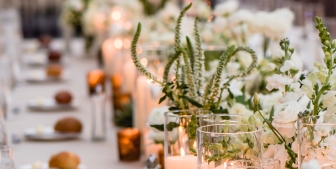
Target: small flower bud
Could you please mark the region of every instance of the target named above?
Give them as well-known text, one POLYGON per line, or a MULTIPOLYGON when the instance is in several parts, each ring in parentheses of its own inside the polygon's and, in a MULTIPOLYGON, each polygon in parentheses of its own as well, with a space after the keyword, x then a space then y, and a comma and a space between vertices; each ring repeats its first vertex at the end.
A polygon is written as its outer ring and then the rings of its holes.
POLYGON ((336 46, 336 40, 335 38, 332 42, 332 47, 335 48, 336 46))
POLYGON ((331 43, 327 40, 323 43, 327 46, 331 45, 329 44, 331 43))
POLYGON ((272 72, 276 67, 277 66, 273 63, 269 63, 268 66, 268 67, 272 72))
POLYGON ((315 62, 314 65, 316 67, 320 70, 324 68, 322 64, 319 62, 315 62))
POLYGON ((294 48, 289 48, 289 50, 292 54, 294 52, 294 48))
POLYGON ((259 99, 257 93, 255 93, 254 96, 253 101, 255 106, 259 104, 259 99))
POLYGON ((326 59, 329 59, 327 60, 331 59, 331 56, 329 52, 325 52, 325 55, 326 59))

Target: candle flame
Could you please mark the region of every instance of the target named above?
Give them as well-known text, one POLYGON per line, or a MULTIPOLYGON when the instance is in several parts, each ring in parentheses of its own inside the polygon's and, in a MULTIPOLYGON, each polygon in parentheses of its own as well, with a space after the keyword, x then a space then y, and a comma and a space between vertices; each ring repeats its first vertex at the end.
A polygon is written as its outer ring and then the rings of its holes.
POLYGON ((121 49, 123 47, 123 43, 121 39, 117 38, 116 40, 115 38, 114 45, 117 49, 121 49))
POLYGON ((196 142, 194 142, 193 146, 196 150, 196 142))
POLYGON ((119 11, 113 11, 111 14, 111 18, 116 21, 120 20, 121 18, 121 12, 119 11))
POLYGON ((181 153, 181 155, 184 159, 185 153, 183 148, 182 148, 180 149, 181 153))

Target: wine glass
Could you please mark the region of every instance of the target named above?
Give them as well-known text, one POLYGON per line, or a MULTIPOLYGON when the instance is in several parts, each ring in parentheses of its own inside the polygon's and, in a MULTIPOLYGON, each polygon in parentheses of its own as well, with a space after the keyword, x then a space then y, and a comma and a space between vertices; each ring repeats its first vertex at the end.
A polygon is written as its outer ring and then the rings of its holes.
POLYGON ((8 146, 0 146, 0 169, 15 169, 14 161, 11 148, 8 146))

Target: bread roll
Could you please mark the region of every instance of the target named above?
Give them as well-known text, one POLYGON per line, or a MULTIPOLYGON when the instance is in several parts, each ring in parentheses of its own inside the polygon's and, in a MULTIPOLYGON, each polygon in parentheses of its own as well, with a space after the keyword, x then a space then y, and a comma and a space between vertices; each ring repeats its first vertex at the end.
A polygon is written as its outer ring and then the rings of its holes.
POLYGON ((62 91, 58 92, 55 96, 55 99, 58 104, 67 104, 71 103, 72 99, 72 96, 70 92, 66 91, 62 91))
POLYGON ((80 121, 78 119, 71 117, 67 117, 60 120, 55 124, 54 129, 55 131, 62 132, 63 132, 80 133, 82 129, 82 125, 80 121))
POLYGON ((80 161, 79 157, 75 154, 70 152, 64 151, 52 156, 49 162, 49 166, 50 168, 67 169, 77 169, 78 165, 79 165, 80 161))
POLYGON ((60 76, 62 73, 62 67, 60 65, 56 64, 53 64, 49 65, 46 69, 46 73, 48 77, 60 77, 60 76))

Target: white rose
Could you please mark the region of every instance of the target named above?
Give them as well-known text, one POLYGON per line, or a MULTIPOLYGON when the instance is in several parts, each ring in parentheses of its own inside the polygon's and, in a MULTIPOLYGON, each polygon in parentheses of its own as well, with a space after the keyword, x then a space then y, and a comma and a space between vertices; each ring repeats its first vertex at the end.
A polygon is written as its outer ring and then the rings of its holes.
POLYGON ((305 161, 303 161, 301 165, 301 169, 322 169, 322 168, 319 163, 316 159, 311 159, 311 160, 307 162, 305 161))
POLYGON ((296 93, 292 92, 287 92, 284 96, 279 99, 279 102, 282 103, 293 101, 297 101, 300 97, 300 95, 296 93))
POLYGON ((258 33, 263 33, 266 28, 266 27, 269 23, 271 19, 268 12, 261 11, 257 12, 254 16, 253 19, 252 19, 248 22, 250 30, 253 32, 258 33))
POLYGON ((272 12, 268 15, 270 18, 269 22, 265 25, 264 34, 268 37, 272 39, 279 39, 284 37, 286 32, 292 27, 294 19, 294 15, 293 12, 286 8, 281 8, 283 9, 278 9, 272 12))
POLYGON ((252 62, 253 61, 252 58, 249 53, 245 52, 240 52, 236 55, 238 55, 238 59, 240 63, 241 63, 243 67, 246 67, 250 66, 250 65, 252 62))
POLYGON ((233 114, 242 115, 245 117, 247 117, 247 118, 253 114, 253 112, 251 110, 247 109, 245 105, 239 103, 235 103, 230 109, 229 114, 233 114))
POLYGON ((226 2, 218 4, 215 6, 214 13, 217 16, 224 16, 233 12, 237 10, 239 6, 239 2, 236 0, 227 0, 226 2))
POLYGON ((161 106, 163 107, 154 108, 151 112, 149 116, 148 123, 150 125, 160 125, 164 124, 164 113, 169 111, 169 107, 167 106, 161 106))
POLYGON ((286 162, 288 158, 288 154, 284 144, 278 144, 274 145, 269 145, 267 149, 263 154, 263 158, 272 158, 279 160, 281 162, 281 166, 280 168, 284 169, 285 167, 286 162))
POLYGON ((295 124, 294 125, 295 122, 298 118, 298 114, 306 108, 304 107, 296 101, 290 101, 292 102, 287 102, 279 105, 275 107, 274 115, 272 124, 282 135, 287 137, 290 138, 294 136, 296 131, 295 124))
POLYGON ((326 108, 331 106, 335 106, 336 104, 336 91, 328 91, 327 94, 325 94, 322 98, 323 108, 326 108))
POLYGON ((159 13, 159 17, 163 19, 166 23, 167 22, 171 20, 174 20, 175 22, 175 20, 178 16, 179 12, 180 14, 180 9, 175 4, 171 2, 170 2, 165 5, 164 9, 162 9, 159 13))
POLYGON ((289 78, 290 77, 279 75, 280 74, 275 74, 267 78, 267 83, 268 83, 266 87, 268 91, 269 90, 270 91, 274 89, 278 89, 283 92, 285 91, 285 86, 291 84, 293 81, 293 79, 289 78))

